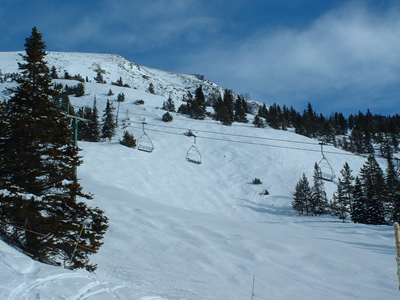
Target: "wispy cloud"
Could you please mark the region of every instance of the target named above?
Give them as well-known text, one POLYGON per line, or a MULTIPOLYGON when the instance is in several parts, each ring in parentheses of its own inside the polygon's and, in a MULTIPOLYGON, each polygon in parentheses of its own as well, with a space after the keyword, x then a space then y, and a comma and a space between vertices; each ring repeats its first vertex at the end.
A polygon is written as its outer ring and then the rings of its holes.
POLYGON ((260 31, 239 43, 225 47, 216 46, 211 49, 203 49, 195 59, 190 56, 186 58, 187 69, 200 70, 205 74, 211 74, 214 80, 242 92, 251 92, 251 96, 257 100, 272 104, 274 102, 302 109, 309 101, 325 113, 338 110, 354 112, 381 107, 387 108, 386 113, 390 113, 390 109, 399 109, 399 101, 393 101, 393 88, 400 85, 400 14, 398 9, 394 8, 378 15, 366 6, 353 3, 327 13, 316 20, 306 28, 299 29, 289 28, 281 28, 274 31, 260 31))
POLYGON ((120 48, 124 48, 135 47, 135 51, 143 51, 160 47, 165 47, 182 39, 192 42, 205 37, 210 28, 218 28, 217 19, 201 13, 201 7, 197 1, 185 0, 180 0, 166 1, 158 0, 145 2, 141 1, 129 1, 125 0, 117 1, 106 0, 104 1, 99 1, 99 5, 92 9, 74 24, 70 23, 68 27, 63 30, 63 36, 58 37, 54 34, 51 38, 57 43, 61 45, 67 41, 70 47, 76 47, 81 44, 89 44, 90 42, 114 49, 116 52, 120 48))

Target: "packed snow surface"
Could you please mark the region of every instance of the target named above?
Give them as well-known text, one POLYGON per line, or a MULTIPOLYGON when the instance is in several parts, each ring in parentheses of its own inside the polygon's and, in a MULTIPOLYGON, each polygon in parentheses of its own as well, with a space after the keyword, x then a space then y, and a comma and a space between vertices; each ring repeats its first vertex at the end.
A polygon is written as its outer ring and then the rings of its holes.
MULTIPOLYGON (((152 69, 151 73, 160 85, 159 93, 155 95, 146 92, 145 87, 125 88, 91 82, 85 83, 86 95, 80 98, 70 97, 75 106, 92 105, 95 96, 101 116, 108 98, 117 107, 117 94, 123 91, 127 100, 120 105, 118 135, 110 142, 93 143, 79 142, 84 162, 78 170, 78 176, 85 191, 93 193, 95 198, 87 203, 104 209, 110 225, 99 253, 92 255, 91 260, 99 266, 94 274, 82 270, 72 271, 36 262, 0 241, 0 299, 59 299, 78 300, 82 299, 189 300, 212 299, 251 299, 254 277, 254 299, 287 300, 353 299, 374 300, 400 299, 396 272, 394 232, 392 226, 370 226, 341 221, 330 216, 313 217, 297 216, 291 206, 295 186, 304 172, 311 183, 314 163, 321 159, 320 147, 317 141, 286 131, 256 128, 251 124, 252 116, 248 115, 250 124, 234 124, 228 128, 210 119, 199 122, 173 112, 174 120, 170 123, 161 122, 161 116, 166 112, 159 109, 169 96, 181 94, 182 81, 171 83, 172 78, 181 80, 184 76, 152 69), (141 121, 146 120, 145 130, 154 145, 154 151, 150 153, 124 147, 117 142, 126 129, 138 139, 143 133, 141 121), (199 165, 188 162, 185 158, 195 139, 183 135, 189 129, 197 135, 196 146, 203 158, 199 165), (171 84, 166 90, 179 92, 164 94, 162 84, 166 85, 171 84), (262 185, 251 184, 254 178, 260 178, 262 185), (144 99, 145 105, 134 105, 137 99, 144 99), (110 87, 116 95, 107 96, 110 87), (121 129, 124 120, 127 128, 121 129), (262 195, 266 189, 270 195, 262 195)), ((79 74, 93 78, 96 74, 85 65, 91 64, 91 55, 71 53, 53 54, 49 59, 49 65, 56 65, 60 70, 68 69, 71 75, 79 74)), ((346 160, 356 175, 365 161, 363 157, 355 156, 327 145, 325 154, 338 176, 346 160)), ((109 55, 94 55, 101 67, 114 76, 113 81, 135 69, 142 71, 147 69, 128 62, 115 65, 109 55)), ((332 182, 325 182, 325 188, 329 198, 336 189, 337 178, 332 182)), ((180 96, 174 96, 176 108, 182 103, 180 96)))

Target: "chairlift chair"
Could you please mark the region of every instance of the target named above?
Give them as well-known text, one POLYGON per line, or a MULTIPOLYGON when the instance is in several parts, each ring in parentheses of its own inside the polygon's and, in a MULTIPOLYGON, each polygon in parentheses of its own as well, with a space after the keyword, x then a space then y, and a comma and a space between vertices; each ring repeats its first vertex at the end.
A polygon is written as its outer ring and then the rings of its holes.
POLYGON ((152 142, 148 135, 146 133, 144 127, 145 124, 147 124, 145 121, 145 117, 142 122, 141 121, 142 125, 143 132, 142 136, 138 139, 137 144, 138 144, 137 149, 141 151, 150 152, 152 152, 154 149, 153 143, 152 142))
POLYGON ((319 178, 323 180, 329 181, 333 181, 333 180, 335 177, 334 171, 329 162, 326 158, 323 152, 323 145, 327 145, 325 143, 321 142, 320 141, 322 158, 318 163, 319 171, 319 178))
POLYGON ((196 137, 193 133, 194 140, 194 144, 188 149, 186 156, 186 160, 192 163, 199 164, 203 163, 202 162, 202 158, 201 155, 196 146, 196 137))

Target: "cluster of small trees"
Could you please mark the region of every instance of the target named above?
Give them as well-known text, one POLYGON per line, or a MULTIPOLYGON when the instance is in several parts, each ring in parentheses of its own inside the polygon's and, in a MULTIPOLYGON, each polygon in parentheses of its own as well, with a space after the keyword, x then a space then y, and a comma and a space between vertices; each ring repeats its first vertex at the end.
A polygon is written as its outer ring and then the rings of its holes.
POLYGON ((215 120, 219 121, 224 125, 230 125, 234 122, 248 123, 246 115, 249 111, 248 110, 247 103, 243 96, 235 96, 231 89, 225 89, 222 97, 219 92, 215 93, 210 101, 206 101, 201 85, 196 90, 194 98, 190 91, 183 100, 187 103, 181 105, 178 109, 178 113, 190 115, 191 118, 202 120, 206 117, 206 115, 210 116, 215 120), (207 113, 206 110, 207 103, 213 107, 215 113, 207 113))
POLYGON ((194 98, 193 97, 191 93, 189 92, 185 100, 187 104, 182 104, 178 109, 178 113, 180 113, 190 115, 191 118, 195 119, 202 120, 205 118, 206 114, 206 109, 205 96, 202 89, 202 86, 199 86, 196 90, 194 98))
POLYGON ((365 163, 360 170, 359 176, 353 177, 351 168, 346 161, 341 172, 342 177, 338 179, 337 189, 333 195, 333 200, 328 202, 324 188, 323 182, 319 175, 320 173, 318 165, 315 165, 313 180, 314 184, 311 188, 304 173, 303 176, 296 185, 292 206, 301 215, 319 215, 325 213, 329 213, 339 217, 343 222, 348 218, 357 223, 372 224, 386 224, 396 222, 400 222, 400 179, 399 174, 394 166, 392 157, 387 158, 387 167, 385 176, 374 156, 370 155, 365 163))
POLYGON ((231 125, 233 122, 248 123, 246 116, 248 112, 247 104, 243 96, 239 96, 235 99, 233 92, 229 89, 225 89, 224 92, 223 97, 221 97, 220 93, 216 93, 214 97, 214 101, 213 106, 214 110, 213 119, 220 121, 224 125, 231 125))
POLYGON ((0 105, 0 212, 2 222, 0 226, 0 238, 25 252, 35 259, 48 263, 62 265, 71 269, 84 268, 92 272, 97 267, 89 262, 89 255, 97 251, 102 244, 102 239, 108 226, 107 219, 99 208, 91 208, 79 199, 92 199, 92 195, 84 193, 76 175, 76 169, 82 162, 78 154, 79 150, 71 140, 72 132, 65 114, 58 104, 58 91, 52 86, 49 68, 44 60, 45 56, 45 45, 39 32, 34 27, 31 36, 27 38, 25 44, 26 52, 22 57, 25 63, 19 63, 19 68, 22 72, 21 78, 17 79, 18 86, 9 90, 11 98, 0 105))

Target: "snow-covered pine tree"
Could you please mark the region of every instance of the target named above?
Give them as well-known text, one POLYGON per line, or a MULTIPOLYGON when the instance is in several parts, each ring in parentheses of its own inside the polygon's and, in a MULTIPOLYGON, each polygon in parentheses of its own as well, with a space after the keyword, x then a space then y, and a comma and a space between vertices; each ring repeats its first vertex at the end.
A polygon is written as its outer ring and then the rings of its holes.
POLYGON ((240 96, 239 96, 236 101, 235 104, 235 110, 234 117, 234 121, 242 123, 248 123, 248 121, 246 117, 245 102, 244 98, 240 96))
POLYGON ((86 118, 89 120, 88 123, 88 128, 89 134, 88 141, 91 142, 98 142, 100 141, 101 131, 97 106, 97 100, 94 96, 94 100, 90 118, 86 118))
POLYGON ((366 223, 366 199, 364 195, 362 185, 360 180, 358 176, 355 178, 355 182, 352 196, 353 198, 353 203, 351 211, 351 220, 356 223, 366 223))
POLYGON ((107 101, 106 108, 105 108, 102 121, 101 136, 102 139, 104 140, 108 139, 110 141, 114 136, 116 132, 116 128, 115 117, 113 113, 115 109, 112 104, 108 99, 107 101))
POLYGON ((310 207, 311 195, 311 191, 308 180, 304 173, 302 177, 296 185, 294 194, 293 195, 292 207, 293 207, 295 211, 296 211, 301 215, 306 214, 307 216, 309 215, 311 211, 310 207))
POLYGON ((6 129, 0 143, 0 213, 1 217, 0 234, 2 239, 20 249, 34 258, 47 263, 66 265, 71 268, 85 268, 91 271, 97 267, 89 263, 89 255, 100 248, 102 244, 101 240, 107 228, 107 219, 99 209, 92 209, 82 202, 78 202, 78 198, 91 199, 92 195, 84 194, 74 171, 82 162, 78 154, 78 150, 71 141, 72 131, 69 126, 69 122, 54 100, 57 95, 52 86, 49 68, 44 59, 46 54, 42 34, 34 27, 25 44, 26 53, 22 56, 24 63, 18 64, 23 76, 17 80, 18 85, 10 91, 12 95, 6 106, 6 129), (86 248, 78 247, 74 256, 71 260, 74 247, 77 242, 86 248), (77 239, 82 226, 87 222, 79 240, 77 239))
POLYGON ((174 102, 170 96, 167 101, 163 103, 163 105, 162 109, 167 111, 168 112, 174 112, 176 111, 174 102))
POLYGON ((353 196, 352 196, 354 188, 353 183, 354 179, 355 179, 353 175, 352 174, 352 170, 348 164, 347 162, 343 165, 343 169, 340 172, 342 176, 342 180, 340 181, 342 190, 343 196, 346 200, 345 200, 349 205, 351 211, 352 204, 352 200, 353 196))
POLYGON ((345 191, 344 190, 344 185, 343 181, 340 179, 337 187, 337 191, 334 192, 333 197, 332 214, 339 217, 339 219, 345 222, 345 220, 348 216, 350 212, 350 209, 349 200, 345 191))
POLYGON ((313 186, 311 188, 311 201, 310 205, 311 211, 314 215, 320 215, 326 213, 326 210, 328 206, 328 202, 325 190, 324 189, 324 184, 321 178, 320 177, 320 169, 317 163, 315 163, 314 168, 313 182, 313 186))
POLYGON ((385 204, 385 210, 387 215, 390 222, 400 222, 400 180, 399 175, 394 166, 392 159, 393 159, 391 153, 387 158, 387 162, 386 175, 385 179, 386 185, 387 200, 385 204))
POLYGON ((365 207, 365 218, 364 220, 366 224, 373 224, 377 225, 382 224, 386 224, 385 217, 384 204, 386 200, 386 195, 385 184, 382 170, 379 166, 373 155, 370 155, 360 171, 360 178, 363 194, 366 200, 365 207))

